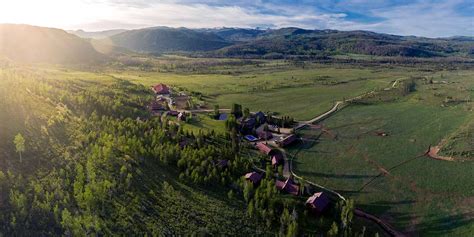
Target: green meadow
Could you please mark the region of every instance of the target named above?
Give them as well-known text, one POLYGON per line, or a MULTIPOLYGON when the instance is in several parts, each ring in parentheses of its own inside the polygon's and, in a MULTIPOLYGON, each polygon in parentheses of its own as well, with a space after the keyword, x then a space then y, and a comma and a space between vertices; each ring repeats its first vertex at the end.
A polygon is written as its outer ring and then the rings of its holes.
MULTIPOLYGON (((57 79, 57 87, 62 85, 58 82, 72 81, 73 85, 61 89, 72 90, 100 88, 105 89, 121 81, 147 87, 157 83, 164 83, 182 91, 186 91, 204 101, 209 109, 218 103, 221 108, 229 108, 234 103, 239 103, 253 111, 258 110, 276 112, 280 115, 291 116, 298 120, 308 120, 329 109, 335 101, 350 98, 374 90, 380 91, 383 98, 384 88, 390 87, 395 80, 416 79, 416 90, 405 96, 399 96, 390 100, 374 100, 367 104, 350 105, 321 123, 327 131, 308 129, 299 132, 306 142, 289 148, 289 152, 294 158, 295 172, 307 179, 335 190, 355 200, 357 207, 378 216, 404 232, 415 235, 425 233, 431 236, 462 236, 474 233, 473 217, 474 175, 474 163, 469 160, 473 145, 471 132, 474 119, 472 98, 474 98, 474 72, 470 70, 438 70, 432 67, 422 68, 395 66, 381 66, 359 67, 347 65, 324 65, 309 63, 304 66, 292 65, 282 61, 262 61, 258 65, 220 66, 194 71, 162 70, 163 66, 157 66, 157 70, 145 71, 132 68, 118 69, 112 67, 99 71, 61 68, 49 66, 37 66, 27 69, 35 77, 48 79, 48 83, 39 86, 51 87, 52 79, 57 79), (441 154, 468 154, 465 162, 433 160, 423 155, 430 145, 438 145, 444 138, 448 145, 442 149, 441 154), (377 136, 382 131, 389 136, 377 136)), ((224 122, 214 120, 205 114, 200 114, 188 123, 182 123, 185 129, 196 133, 200 130, 213 130, 225 132, 224 122)), ((44 110, 39 117, 46 118, 58 109, 56 104, 33 106, 40 101, 48 101, 46 93, 42 99, 27 97, 28 91, 18 90, 18 98, 10 103, 24 103, 44 110)), ((2 136, 12 137, 20 124, 2 124, 2 136)), ((149 94, 142 96, 134 95, 134 99, 145 106, 151 98, 149 94)), ((9 142, 1 142, 0 146, 14 155, 14 149, 9 142)), ((23 112, 19 121, 38 116, 23 112)), ((127 96, 122 92, 115 90, 115 96, 127 96)), ((4 103, 5 112, 14 108, 4 103)))
POLYGON ((416 91, 404 97, 391 102, 378 103, 367 105, 354 105, 347 107, 321 123, 327 131, 307 129, 301 132, 302 137, 307 138, 306 142, 292 148, 291 152, 295 157, 296 173, 314 182, 336 190, 355 200, 359 207, 382 218, 401 230, 414 235, 422 233, 432 236, 468 236, 474 233, 473 217, 474 175, 474 162, 468 160, 442 161, 423 156, 430 145, 435 146, 444 139, 458 137, 457 143, 466 145, 462 148, 454 146, 455 149, 473 150, 472 137, 455 135, 465 130, 474 121, 473 102, 447 102, 446 97, 461 101, 473 95, 474 73, 468 72, 435 73, 431 76, 437 81, 442 77, 450 84, 428 84, 418 83, 416 91), (388 136, 379 136, 383 132, 388 136), (318 135, 320 139, 314 140, 318 135))
POLYGON ((291 116, 299 120, 308 120, 330 108, 335 101, 356 96, 371 90, 390 86, 390 82, 399 79, 405 79, 415 76, 425 75, 427 73, 410 68, 361 68, 346 66, 330 66, 314 64, 307 65, 303 68, 295 66, 287 66, 282 69, 281 65, 268 64, 259 70, 255 70, 255 66, 247 71, 238 71, 234 68, 229 68, 219 73, 208 74, 194 73, 171 73, 132 71, 109 72, 108 75, 149 86, 158 83, 164 83, 190 91, 202 93, 206 102, 210 105, 218 104, 223 108, 229 108, 234 103, 239 103, 253 111, 257 110, 276 112, 281 115, 291 116))

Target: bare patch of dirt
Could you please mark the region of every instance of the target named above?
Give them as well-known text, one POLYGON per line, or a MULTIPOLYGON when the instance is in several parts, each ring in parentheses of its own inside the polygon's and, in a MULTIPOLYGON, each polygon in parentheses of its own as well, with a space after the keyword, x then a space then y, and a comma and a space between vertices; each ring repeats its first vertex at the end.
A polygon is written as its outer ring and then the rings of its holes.
POLYGON ((428 157, 433 159, 440 160, 449 161, 453 161, 456 160, 452 157, 449 157, 438 155, 438 152, 441 150, 440 145, 436 146, 430 147, 426 154, 428 157))

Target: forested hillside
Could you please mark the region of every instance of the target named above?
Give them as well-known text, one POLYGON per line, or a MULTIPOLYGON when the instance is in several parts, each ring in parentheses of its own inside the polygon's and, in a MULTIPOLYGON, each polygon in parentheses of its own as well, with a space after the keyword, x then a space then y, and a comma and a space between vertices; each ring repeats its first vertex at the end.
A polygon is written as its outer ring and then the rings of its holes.
POLYGON ((364 31, 311 30, 296 28, 266 29, 247 29, 233 28, 211 29, 196 29, 157 27, 125 32, 111 37, 112 41, 119 46, 140 52, 157 53, 182 51, 189 52, 204 51, 206 56, 216 57, 280 58, 293 56, 320 57, 335 55, 356 54, 394 57, 443 57, 452 56, 472 58, 474 54, 474 39, 470 37, 430 38, 390 35, 364 31))
POLYGON ((241 43, 219 50, 219 53, 225 56, 236 56, 259 57, 263 56, 272 57, 281 57, 288 55, 321 56, 343 54, 357 54, 383 56, 424 57, 438 57, 453 56, 472 57, 474 54, 474 39, 470 38, 458 39, 459 38, 439 39, 435 39, 415 37, 407 37, 375 33, 364 31, 349 31, 323 30, 306 30, 295 28, 285 28, 287 29, 271 30, 267 31, 260 34, 252 41, 241 43))
POLYGON ((232 177, 242 175, 236 170, 244 164, 225 143, 213 145, 212 140, 227 138, 208 134, 194 135, 183 131, 159 119, 149 119, 144 105, 153 97, 147 88, 107 77, 98 77, 93 80, 78 74, 64 79, 38 71, 16 69, 12 70, 0 70, 0 119, 5 122, 0 124, 0 162, 0 208, 0 232, 8 236, 57 235, 102 235, 121 234, 125 235, 207 233, 255 233, 259 228, 251 218, 246 217, 242 202, 228 203, 226 194, 218 187, 230 181, 232 177), (203 158, 224 156, 234 161, 230 172, 204 172, 205 176, 195 174, 197 170, 213 168, 210 164, 200 167, 203 158), (183 183, 187 175, 198 184, 215 183, 215 190, 204 190, 196 186, 183 183), (25 139, 21 162, 14 141, 14 137, 20 135, 25 139), (190 162, 186 169, 175 168, 179 162, 190 162), (190 143, 182 150, 177 143, 183 139, 190 143), (184 176, 178 179, 181 170, 184 176))
POLYGON ((0 124, 0 209, 0 233, 7 236, 114 235, 187 235, 193 234, 246 235, 272 235, 279 233, 295 236, 300 228, 309 233, 325 233, 339 215, 337 211, 327 217, 315 219, 309 216, 300 200, 278 195, 272 175, 267 177, 255 188, 241 177, 252 169, 252 162, 262 163, 264 158, 250 152, 238 142, 235 131, 218 134, 212 131, 191 132, 165 118, 151 117, 146 107, 153 97, 151 90, 144 86, 135 84, 106 75, 49 68, 37 69, 10 65, 0 70, 0 119, 5 122, 0 124), (215 165, 222 159, 230 161, 225 170, 215 165))
POLYGON ((30 63, 88 63, 101 61, 105 60, 105 56, 97 52, 90 43, 76 36, 59 29, 39 27, 26 25, 0 24, 0 56, 6 57, 15 61, 30 63))
POLYGON ((158 53, 178 51, 206 51, 215 50, 229 45, 232 43, 226 41, 213 33, 201 32, 189 29, 182 28, 155 27, 157 28, 148 28, 137 30, 133 30, 112 36, 110 39, 118 46, 139 52, 152 53, 158 53))

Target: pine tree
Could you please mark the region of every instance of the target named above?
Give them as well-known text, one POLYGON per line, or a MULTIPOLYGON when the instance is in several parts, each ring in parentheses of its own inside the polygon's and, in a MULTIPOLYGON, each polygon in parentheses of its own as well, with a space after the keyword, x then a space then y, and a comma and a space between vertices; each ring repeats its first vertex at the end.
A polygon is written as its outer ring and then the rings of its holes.
POLYGON ((21 133, 18 133, 15 137, 14 139, 14 143, 16 148, 17 153, 19 153, 20 158, 20 162, 22 162, 22 153, 25 152, 26 147, 25 146, 25 140, 21 133))

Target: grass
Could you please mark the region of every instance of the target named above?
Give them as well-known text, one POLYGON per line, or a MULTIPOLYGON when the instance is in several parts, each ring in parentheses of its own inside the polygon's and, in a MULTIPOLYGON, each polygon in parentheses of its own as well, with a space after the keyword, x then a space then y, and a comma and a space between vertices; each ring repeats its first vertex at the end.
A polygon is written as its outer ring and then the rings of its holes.
POLYGON ((323 66, 325 65, 310 65, 305 68, 293 67, 282 69, 278 66, 271 65, 261 66, 258 71, 252 70, 229 74, 198 74, 128 71, 112 71, 104 74, 149 86, 158 83, 162 83, 192 91, 203 93, 204 97, 209 104, 218 104, 223 108, 229 108, 234 103, 238 103, 253 110, 271 111, 292 116, 299 120, 307 120, 328 109, 335 100, 351 97, 376 88, 386 88, 393 80, 407 78, 411 76, 427 74, 414 69, 404 68, 387 69, 382 67, 370 69, 366 68, 323 66))
MULTIPOLYGON (((340 191, 345 195, 355 199, 358 206, 369 212, 377 215, 391 223, 400 229, 413 234, 424 234, 432 236, 442 236, 447 235, 456 236, 474 233, 473 216, 474 178, 473 174, 474 162, 449 162, 430 159, 424 156, 414 159, 424 153, 430 145, 436 145, 444 138, 459 130, 459 128, 473 121, 471 114, 472 102, 442 107, 442 99, 433 95, 432 85, 421 84, 415 93, 391 103, 381 103, 363 106, 351 106, 337 113, 322 123, 336 138, 324 133, 316 144, 308 144, 293 148, 291 152, 296 155, 296 172, 306 178, 327 187, 340 191), (384 170, 388 170, 389 174, 383 175, 361 190, 365 184, 379 175, 384 170), (376 136, 377 130, 389 133, 387 137, 376 136)), ((459 89, 460 85, 469 87, 474 83, 472 73, 462 74, 455 73, 446 77, 455 83, 437 87, 436 93, 442 93, 448 96, 463 97, 466 91, 459 89)), ((316 137, 320 131, 302 131, 303 137, 316 137)))
POLYGON ((206 114, 197 114, 188 122, 180 122, 180 123, 183 127, 183 129, 191 131, 196 134, 201 130, 209 131, 213 130, 217 133, 225 133, 225 122, 223 121, 216 120, 211 118, 206 114))
MULTIPOLYGON (((249 65, 230 67, 218 65, 205 72, 192 73, 127 70, 108 70, 99 73, 49 67, 37 68, 49 77, 67 80, 73 79, 76 83, 91 86, 107 86, 115 77, 148 86, 158 83, 163 83, 189 91, 200 92, 208 105, 219 104, 221 108, 229 108, 232 103, 238 103, 254 111, 259 110, 277 112, 283 115, 292 116, 299 120, 307 120, 329 109, 334 101, 353 96, 378 88, 386 88, 394 80, 416 77, 449 82, 429 84, 419 80, 416 92, 390 103, 377 103, 366 106, 349 106, 322 123, 338 138, 323 133, 318 143, 292 148, 290 152, 297 153, 296 172, 315 182, 340 191, 345 195, 355 199, 357 206, 386 220, 400 229, 412 234, 465 236, 474 234, 473 216, 474 196, 473 162, 449 162, 433 160, 423 157, 411 160, 425 152, 429 145, 435 145, 448 136, 450 149, 444 152, 450 154, 467 150, 472 142, 469 133, 474 117, 472 112, 474 107, 472 102, 445 103, 447 97, 457 101, 467 101, 474 97, 474 74, 473 70, 435 71, 404 67, 365 67, 307 64, 304 68, 289 65, 282 61, 261 62, 259 66, 249 65), (360 187, 381 173, 382 167, 390 174, 376 179, 361 192, 360 187), (376 130, 388 133, 388 137, 375 136, 376 130), (405 161, 410 161, 394 169, 389 169, 405 161)), ((224 122, 214 120, 203 114, 183 126, 194 132, 204 129, 220 132, 224 130, 224 122)), ((321 131, 305 130, 302 135, 315 138, 321 131)))

